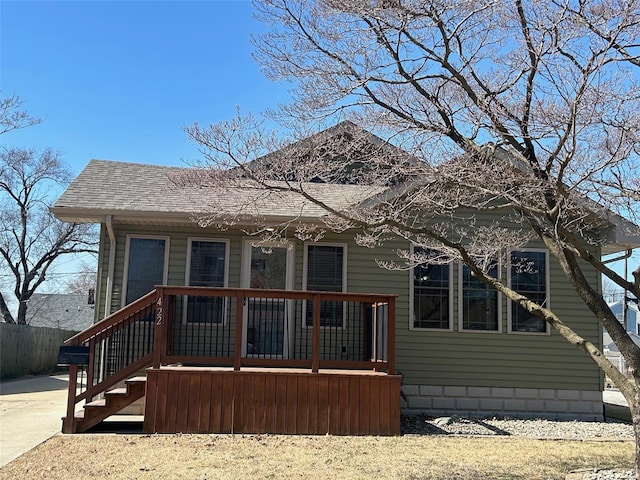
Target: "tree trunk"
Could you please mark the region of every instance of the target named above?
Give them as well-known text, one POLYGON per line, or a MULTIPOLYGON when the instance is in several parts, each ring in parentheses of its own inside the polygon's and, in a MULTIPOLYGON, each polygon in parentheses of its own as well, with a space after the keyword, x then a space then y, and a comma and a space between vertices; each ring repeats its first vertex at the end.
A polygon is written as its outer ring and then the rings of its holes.
POLYGON ((8 308, 8 307, 1 292, 0 293, 0 318, 6 323, 15 324, 16 322, 8 308))
POLYGON ((634 468, 635 478, 640 480, 640 402, 636 395, 636 397, 633 402, 629 402, 629 406, 632 419, 635 441, 635 449, 634 468))
POLYGON ((20 325, 27 325, 26 320, 27 302, 23 300, 21 300, 19 304, 18 309, 16 320, 16 323, 20 325))

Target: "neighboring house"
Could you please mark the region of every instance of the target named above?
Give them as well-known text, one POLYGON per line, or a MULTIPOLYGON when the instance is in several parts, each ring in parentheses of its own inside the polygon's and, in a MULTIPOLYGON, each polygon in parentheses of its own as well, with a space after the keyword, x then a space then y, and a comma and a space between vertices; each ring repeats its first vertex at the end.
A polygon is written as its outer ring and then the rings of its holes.
MULTIPOLYGON (((626 322, 626 329, 627 331, 636 335, 640 335, 640 311, 637 303, 631 301, 627 301, 626 322)), ((624 324, 625 317, 623 300, 608 304, 611 310, 619 321, 624 324)))
MULTIPOLYGON (((192 217, 213 207, 232 212, 248 197, 262 195, 256 188, 230 188, 224 191, 171 186, 168 177, 182 170, 174 167, 92 160, 51 209, 63 221, 101 224, 96 318, 107 318, 74 341, 104 351, 102 363, 89 364, 96 386, 75 400, 93 397, 128 373, 153 365, 147 372, 145 431, 260 431, 294 433, 399 433, 399 408, 412 413, 602 419, 603 377, 592 361, 544 324, 473 279, 463 265, 421 266, 409 271, 380 269, 376 261, 397 261, 396 250, 413 248, 400 238, 373 249, 356 245, 351 232, 327 234, 320 242, 291 239, 288 247, 274 243, 266 249, 254 246, 246 225, 198 227, 192 217), (128 356, 121 339, 147 344, 133 360, 120 364, 114 359, 128 356), (311 296, 305 291, 342 292, 331 297, 311 296), (120 332, 101 344, 106 326, 120 332), (196 287, 227 287, 230 291, 200 290, 196 287), (272 294, 260 292, 265 288, 289 292, 272 294), (402 405, 397 370, 402 376, 402 405)), ((504 276, 528 285, 529 293, 553 308, 557 315, 602 349, 602 331, 541 242, 532 242, 530 246, 506 256, 511 262, 500 267, 504 276), (523 257, 536 267, 525 273, 513 268, 523 257)), ((286 192, 256 202, 267 223, 290 219, 317 224, 327 212, 286 192)), ((334 208, 356 204, 380 192, 377 186, 314 183, 307 187, 334 208)), ((628 238, 620 245, 613 225, 607 245, 592 248, 597 256, 632 247, 628 238)), ((88 428, 87 417, 77 417, 74 425, 67 414, 66 432, 88 428)), ((600 285, 599 274, 594 270, 586 272, 591 285, 600 285)))
POLYGON ((38 327, 46 327, 79 332, 91 326, 94 322, 95 308, 93 293, 85 294, 33 294, 29 300, 26 317, 26 323, 31 326, 38 327))
MULTIPOLYGON (((627 302, 626 323, 626 329, 631 339, 638 345, 640 345, 640 327, 639 323, 640 317, 638 307, 636 303, 629 301, 627 302)), ((604 331, 603 336, 604 348, 604 352, 607 358, 622 372, 626 372, 626 364, 616 345, 613 341, 608 333, 604 331)), ((625 315, 623 301, 618 301, 609 304, 609 307, 621 323, 624 324, 624 319, 625 315)))

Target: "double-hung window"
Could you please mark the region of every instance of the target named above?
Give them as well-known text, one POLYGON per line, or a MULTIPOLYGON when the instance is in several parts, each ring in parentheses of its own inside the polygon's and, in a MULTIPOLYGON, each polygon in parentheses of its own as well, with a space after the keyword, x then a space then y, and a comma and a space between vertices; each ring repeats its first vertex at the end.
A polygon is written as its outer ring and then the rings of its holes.
MULTIPOLYGON (((187 275, 187 286, 214 287, 226 287, 227 273, 227 258, 228 242, 220 240, 198 239, 189 239, 188 244, 187 275)), ((196 296, 189 296, 187 302, 186 315, 185 319, 187 323, 214 324, 224 324, 224 297, 196 296)))
MULTIPOLYGON (((529 250, 525 251, 512 251, 510 255, 510 282, 511 288, 539 305, 549 308, 549 275, 548 254, 547 250, 529 250)), ((548 333, 548 326, 545 321, 532 314, 514 302, 509 302, 510 315, 509 331, 521 333, 548 333)))
MULTIPOLYGON (((471 274, 471 270, 465 265, 461 265, 460 284, 461 285, 460 292, 461 330, 466 331, 491 332, 501 332, 501 324, 499 304, 499 297, 497 291, 481 281, 471 274)), ((498 277, 498 266, 496 263, 487 273, 491 276, 498 277)))
MULTIPOLYGON (((449 330, 451 326, 451 290, 452 286, 451 277, 451 264, 431 264, 426 263, 415 266, 412 270, 412 322, 411 329, 432 329, 449 330)), ((414 254, 429 257, 429 251, 419 247, 414 247, 414 254)))
MULTIPOLYGON (((305 246, 306 254, 304 289, 312 291, 319 291, 342 292, 346 291, 346 247, 343 245, 309 244, 305 246)), ((320 307, 320 327, 343 327, 345 314, 342 301, 322 301, 320 307)), ((307 302, 305 325, 309 327, 313 325, 312 314, 312 302, 307 302)))

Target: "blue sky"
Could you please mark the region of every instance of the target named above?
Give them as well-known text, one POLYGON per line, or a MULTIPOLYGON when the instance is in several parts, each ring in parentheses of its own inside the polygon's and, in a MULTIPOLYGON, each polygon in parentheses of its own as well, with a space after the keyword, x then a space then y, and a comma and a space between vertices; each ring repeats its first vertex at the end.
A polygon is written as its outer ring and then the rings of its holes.
MULTIPOLYGON (((3 135, 2 142, 6 145, 51 148, 58 150, 74 174, 78 172, 93 158, 172 165, 180 165, 199 156, 196 146, 188 141, 181 127, 195 122, 208 123, 230 118, 238 105, 243 112, 259 112, 288 100, 288 85, 268 82, 251 56, 250 33, 259 33, 265 27, 252 18, 252 6, 248 0, 160 1, 95 1, 91 0, 59 1, 0 0, 0 95, 18 94, 24 101, 24 108, 44 121, 40 125, 3 135)), ((74 261, 63 261, 58 272, 73 272, 74 261)), ((636 251, 631 265, 635 268, 640 259, 640 252, 636 251)), ((53 281, 48 287, 54 291, 61 285, 53 281)))
POLYGON ((25 102, 25 109, 44 120, 41 125, 6 135, 5 143, 53 148, 59 151, 74 173, 78 173, 91 158, 175 165, 198 156, 197 148, 188 141, 181 127, 197 121, 203 123, 215 122, 232 116, 237 104, 245 111, 260 111, 287 99, 287 86, 269 82, 261 73, 251 54, 250 33, 257 33, 263 27, 252 18, 250 1, 90 1, 21 1, 3 0, 0 4, 1 77, 0 87, 4 97, 16 92, 25 102))

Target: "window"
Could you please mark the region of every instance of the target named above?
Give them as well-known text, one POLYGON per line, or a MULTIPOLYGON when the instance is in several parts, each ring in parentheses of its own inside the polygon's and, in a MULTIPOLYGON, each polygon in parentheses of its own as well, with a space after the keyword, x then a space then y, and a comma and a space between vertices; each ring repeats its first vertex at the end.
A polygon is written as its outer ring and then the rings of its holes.
MULTIPOLYGON (((514 251, 510 253, 510 280, 511 288, 542 306, 549 307, 548 290, 548 256, 546 251, 540 250, 514 251)), ((525 333, 548 333, 548 328, 546 322, 538 317, 531 314, 514 302, 510 302, 510 331, 525 333)))
MULTIPOLYGON (((497 332, 501 331, 500 318, 498 304, 498 292, 479 280, 471 274, 471 270, 465 265, 461 265, 461 296, 460 307, 462 318, 462 330, 492 332, 497 332)), ((498 273, 498 266, 496 265, 488 271, 489 275, 497 277, 498 273)))
MULTIPOLYGON (((312 291, 327 291, 342 292, 346 290, 345 272, 345 245, 306 245, 306 264, 305 289, 312 291)), ((320 323, 322 327, 342 327, 344 316, 343 302, 339 301, 321 301, 320 323)), ((312 302, 307 302, 306 326, 312 326, 312 302)))
MULTIPOLYGON (((223 241, 196 239, 189 239, 188 245, 187 280, 187 285, 191 286, 214 287, 226 287, 227 257, 227 242, 223 241)), ((186 312, 186 323, 224 324, 224 297, 188 296, 186 312)))
MULTIPOLYGON (((450 322, 451 314, 451 264, 442 265, 436 264, 422 264, 412 268, 412 283, 413 293, 412 298, 413 302, 412 307, 412 329, 444 329, 448 330, 452 327, 450 322)), ((429 251, 416 246, 413 253, 419 253, 428 257, 429 251)))
POLYGON ((166 284, 167 264, 167 246, 170 240, 166 237, 140 237, 128 236, 125 256, 127 268, 125 272, 126 276, 124 281, 125 287, 123 306, 132 302, 153 290, 156 285, 166 284))

